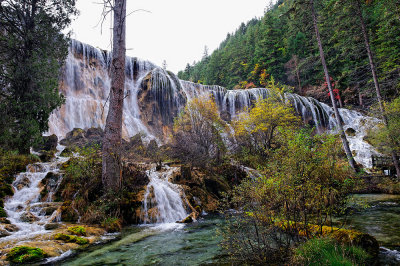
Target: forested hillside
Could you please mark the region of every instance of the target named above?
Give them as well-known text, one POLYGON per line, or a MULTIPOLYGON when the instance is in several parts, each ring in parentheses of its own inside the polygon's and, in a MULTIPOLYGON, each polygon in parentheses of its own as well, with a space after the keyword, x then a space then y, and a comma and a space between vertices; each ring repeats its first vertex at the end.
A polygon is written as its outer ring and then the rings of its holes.
MULTIPOLYGON (((323 101, 329 100, 314 32, 310 10, 305 1, 279 0, 276 4, 268 9, 263 17, 244 23, 232 34, 228 34, 226 38, 211 55, 205 54, 200 62, 193 65, 187 65, 184 71, 179 72, 178 76, 182 79, 205 84, 218 84, 230 89, 260 87, 264 87, 271 76, 282 84, 289 85, 295 88, 295 92, 305 95, 313 96, 323 101)), ((320 30, 329 70, 335 87, 339 92, 344 104, 369 105, 374 101, 374 87, 360 21, 357 12, 357 1, 325 0, 316 2, 320 30)), ((396 0, 372 1, 361 1, 361 10, 369 36, 371 47, 377 67, 377 72, 384 98, 391 99, 399 95, 400 83, 400 1, 396 0)))

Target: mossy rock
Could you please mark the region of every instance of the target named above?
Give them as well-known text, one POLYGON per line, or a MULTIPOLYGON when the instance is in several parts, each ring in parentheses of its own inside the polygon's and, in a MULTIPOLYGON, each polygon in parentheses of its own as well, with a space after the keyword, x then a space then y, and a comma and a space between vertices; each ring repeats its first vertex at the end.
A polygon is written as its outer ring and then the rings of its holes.
POLYGON ((84 245, 89 243, 89 240, 85 238, 77 236, 64 234, 60 233, 59 233, 55 235, 55 240, 59 240, 70 243, 75 243, 80 245, 84 245))
POLYGON ((70 227, 67 229, 69 233, 74 234, 72 235, 82 236, 86 236, 86 231, 85 227, 81 226, 72 226, 74 227, 70 227))
POLYGON ((15 247, 11 249, 11 250, 7 255, 7 260, 14 263, 26 263, 37 262, 43 260, 47 255, 43 250, 39 248, 35 248, 24 246, 18 246, 20 247, 15 247))

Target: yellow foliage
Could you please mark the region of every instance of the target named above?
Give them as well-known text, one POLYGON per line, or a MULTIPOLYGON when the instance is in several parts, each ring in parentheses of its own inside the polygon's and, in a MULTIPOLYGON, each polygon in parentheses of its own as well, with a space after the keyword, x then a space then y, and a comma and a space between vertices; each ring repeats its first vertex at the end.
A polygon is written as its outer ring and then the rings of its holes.
POLYGON ((237 137, 252 136, 253 140, 257 142, 256 145, 260 145, 263 149, 269 148, 272 140, 277 132, 277 127, 292 127, 298 125, 300 121, 294 112, 293 107, 283 102, 281 97, 280 90, 270 90, 271 94, 269 98, 256 101, 253 108, 247 110, 240 115, 237 121, 234 121, 235 132, 237 137))

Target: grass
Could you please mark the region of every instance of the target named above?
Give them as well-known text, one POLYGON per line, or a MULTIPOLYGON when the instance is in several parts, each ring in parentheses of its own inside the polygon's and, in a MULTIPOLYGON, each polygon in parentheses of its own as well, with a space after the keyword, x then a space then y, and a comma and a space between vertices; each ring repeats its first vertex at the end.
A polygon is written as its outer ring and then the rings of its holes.
POLYGON ((298 247, 295 251, 294 259, 296 264, 317 266, 318 265, 349 265, 347 266, 356 265, 368 265, 371 258, 363 249, 359 247, 343 245, 339 244, 334 240, 329 238, 315 238, 309 240, 303 244, 298 247))

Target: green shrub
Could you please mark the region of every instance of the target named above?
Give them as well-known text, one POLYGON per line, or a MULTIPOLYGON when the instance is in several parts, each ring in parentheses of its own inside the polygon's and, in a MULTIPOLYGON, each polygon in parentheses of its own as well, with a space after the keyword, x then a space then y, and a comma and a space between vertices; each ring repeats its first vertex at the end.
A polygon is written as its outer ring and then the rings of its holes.
POLYGON ((369 259, 371 258, 362 248, 353 246, 342 245, 338 244, 335 240, 328 238, 315 238, 309 240, 303 244, 298 247, 295 251, 294 260, 295 264, 308 265, 368 265, 369 259))
POLYGON ((89 243, 88 239, 85 238, 72 235, 62 234, 63 233, 59 233, 55 235, 55 239, 70 243, 75 243, 80 245, 84 245, 89 243))
POLYGON ((45 252, 41 249, 39 248, 34 248, 25 246, 21 246, 19 247, 14 247, 7 255, 7 260, 10 261, 14 263, 26 263, 39 261, 46 257, 47 256, 45 252))
POLYGON ((3 208, 4 207, 0 207, 0 218, 2 218, 7 217, 7 214, 3 208))
POLYGON ((115 217, 107 217, 101 224, 101 226, 105 228, 107 232, 117 232, 121 231, 122 227, 122 224, 120 219, 115 217))
POLYGON ((74 227, 69 227, 68 230, 71 234, 79 236, 86 236, 86 229, 84 227, 80 226, 72 226, 74 227))

